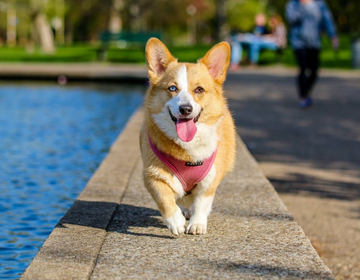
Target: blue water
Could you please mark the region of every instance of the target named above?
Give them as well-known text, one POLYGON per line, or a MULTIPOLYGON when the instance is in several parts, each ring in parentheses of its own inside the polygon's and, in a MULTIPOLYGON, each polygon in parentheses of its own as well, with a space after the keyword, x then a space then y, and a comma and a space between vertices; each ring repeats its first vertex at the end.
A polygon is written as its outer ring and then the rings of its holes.
POLYGON ((129 118, 142 102, 144 88, 109 85, 66 86, 23 84, 18 85, 0 84, 0 279, 18 279, 29 264, 53 228, 70 207, 104 157, 129 118))

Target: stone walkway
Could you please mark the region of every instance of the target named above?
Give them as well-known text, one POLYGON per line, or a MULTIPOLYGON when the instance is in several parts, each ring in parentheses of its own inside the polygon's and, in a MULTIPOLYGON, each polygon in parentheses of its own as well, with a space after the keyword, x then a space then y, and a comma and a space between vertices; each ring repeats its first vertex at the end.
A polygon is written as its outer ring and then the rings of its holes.
MULTIPOLYGON (((360 259, 358 245, 360 241, 360 195, 359 191, 360 165, 359 133, 360 107, 360 72, 348 71, 324 71, 314 93, 314 106, 308 110, 300 110, 297 106, 294 82, 295 70, 278 67, 265 68, 243 69, 236 73, 229 73, 225 88, 241 136, 267 176, 275 186, 282 199, 292 214, 308 236, 322 258, 335 274, 338 279, 360 279, 360 259)), ((71 236, 67 230, 68 241, 48 255, 52 248, 51 242, 44 254, 40 253, 34 264, 45 259, 54 270, 59 266, 59 262, 52 262, 51 255, 56 254, 65 261, 66 267, 71 267, 75 278, 77 272, 82 273, 87 271, 89 278, 95 261, 93 257, 105 239, 93 276, 99 276, 98 269, 107 265, 113 269, 133 256, 134 264, 130 271, 137 269, 143 272, 164 273, 156 269, 158 260, 153 258, 158 251, 163 252, 163 246, 168 246, 172 239, 158 236, 168 236, 166 230, 159 221, 158 213, 147 197, 140 197, 140 203, 135 201, 134 194, 128 189, 124 195, 125 206, 117 206, 121 198, 110 188, 104 194, 103 189, 86 194, 84 202, 79 202, 74 209, 78 222, 86 215, 90 220, 74 223, 73 219, 62 228, 76 228, 71 236), (151 244, 158 247, 154 252, 150 250, 148 256, 153 259, 151 268, 148 272, 141 257, 141 251, 147 252, 144 243, 131 243, 132 238, 138 239, 157 240, 151 244), (116 255, 114 249, 109 246, 113 241, 120 246, 129 245, 135 246, 134 254, 116 255), (106 234, 107 212, 120 210, 127 215, 121 220, 114 218, 108 234, 106 234), (76 247, 71 238, 81 236, 86 253, 76 247), (131 213, 148 217, 140 221, 147 226, 142 227, 134 221, 131 213), (88 213, 89 205, 104 212, 104 216, 88 213), (150 217, 155 226, 150 228, 145 221, 150 217), (66 248, 73 248, 71 257, 67 256, 66 248), (98 238, 96 242, 87 242, 94 239, 98 238), (139 257, 139 265, 134 265, 139 257), (145 236, 140 236, 139 233, 145 232, 145 236), (121 235, 121 239, 115 238, 121 235), (108 258, 105 252, 109 252, 108 258)), ((274 263, 270 265, 256 265, 242 261, 242 255, 235 255, 235 261, 228 257, 202 265, 205 269, 227 271, 230 277, 242 275, 250 277, 261 276, 255 271, 265 271, 269 277, 286 276, 291 278, 302 277, 294 267, 287 269, 274 263)), ((147 74, 142 66, 111 66, 110 70, 96 66, 79 65, 74 71, 73 77, 102 79, 109 72, 115 80, 122 77, 141 79, 147 74), (81 71, 88 74, 81 77, 81 71)), ((260 203, 252 205, 249 213, 241 209, 242 221, 257 221, 259 216, 278 224, 278 218, 272 219, 260 203), (264 214, 254 213, 258 207, 264 214)), ((218 218, 231 220, 228 226, 237 225, 237 221, 233 220, 234 212, 227 216, 225 205, 215 203, 213 217, 214 229, 218 230, 218 218)), ((197 237, 188 236, 176 240, 182 249, 198 260, 205 259, 203 255, 194 251, 190 244, 200 242, 197 237)), ((130 180, 137 189, 141 185, 135 178, 116 178, 114 182, 110 182, 111 186, 130 180)), ((310 277, 319 278, 314 269, 307 269, 301 271, 306 279, 310 277)), ((51 75, 66 74, 66 67, 58 65, 51 75)), ((246 246, 246 239, 240 239, 240 248, 229 245, 230 251, 235 248, 243 251, 246 246)), ((0 77, 7 77, 6 67, 0 65, 0 77)), ((130 165, 135 164, 133 157, 125 166, 125 173, 131 170, 130 165)), ((89 183, 101 186, 105 179, 98 178, 89 183)), ((56 235, 62 227, 60 223, 60 229, 56 228, 53 240, 64 235, 56 235)), ((20 70, 20 66, 12 66, 15 76, 20 70)), ((26 71, 30 72, 38 66, 30 65, 26 71)), ((284 222, 291 222, 291 216, 285 216, 284 222)), ((195 274, 182 270, 186 276, 195 274)), ((239 193, 243 195, 244 188, 240 186, 239 193)), ((42 76, 47 76, 42 65, 42 76)), ((166 265, 174 267, 170 260, 166 265)), ((329 275, 322 267, 323 275, 329 275)), ((25 279, 34 279, 25 274, 25 279)), ((44 272, 41 265, 38 272, 44 272)), ((114 168, 109 174, 116 173, 114 168)), ((185 258, 184 263, 190 264, 185 258)), ((175 252, 181 256, 182 252, 175 252)))
POLYGON ((287 72, 275 69, 271 72, 242 69, 240 72, 230 73, 226 85, 230 106, 236 120, 239 133, 264 172, 273 184, 290 211, 302 227, 322 258, 338 279, 360 279, 360 145, 360 72, 354 72, 350 75, 346 72, 324 71, 313 93, 314 106, 306 111, 298 108, 296 97, 294 70, 287 72))
POLYGON ((178 238, 173 237, 162 221, 158 210, 142 182, 142 164, 140 158, 138 136, 143 115, 139 111, 131 120, 127 127, 113 146, 109 154, 72 207, 56 227, 24 274, 22 279, 185 279, 193 278, 198 279, 333 279, 329 269, 324 265, 302 230, 293 219, 267 179, 263 175, 239 138, 237 142, 237 157, 235 171, 228 175, 219 187, 209 221, 208 234, 203 236, 183 235, 178 238))

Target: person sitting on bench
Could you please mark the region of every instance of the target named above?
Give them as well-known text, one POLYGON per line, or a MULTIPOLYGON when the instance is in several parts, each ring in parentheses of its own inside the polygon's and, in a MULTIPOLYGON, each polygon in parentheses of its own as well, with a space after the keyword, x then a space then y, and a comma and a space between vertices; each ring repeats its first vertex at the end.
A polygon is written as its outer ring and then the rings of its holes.
POLYGON ((285 48, 287 43, 286 34, 286 29, 281 17, 279 15, 275 15, 270 18, 269 24, 271 28, 271 33, 266 28, 266 17, 263 13, 256 14, 255 20, 256 26, 253 33, 238 34, 234 35, 231 39, 231 45, 232 49, 230 70, 236 70, 240 68, 239 64, 242 58, 242 46, 248 46, 249 50, 249 56, 251 65, 255 65, 258 63, 260 50, 263 49, 268 49, 276 51, 285 48))

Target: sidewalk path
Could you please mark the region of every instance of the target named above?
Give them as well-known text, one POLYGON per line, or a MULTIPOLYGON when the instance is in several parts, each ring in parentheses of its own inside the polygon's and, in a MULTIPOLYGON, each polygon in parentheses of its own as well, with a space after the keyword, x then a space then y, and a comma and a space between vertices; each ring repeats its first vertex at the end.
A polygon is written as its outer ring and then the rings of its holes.
MULTIPOLYGON (((324 71, 314 93, 314 107, 302 112, 297 106, 294 82, 295 69, 271 67, 267 68, 243 69, 237 73, 230 73, 225 86, 231 109, 237 122, 240 135, 274 185, 290 211, 303 228, 322 258, 339 279, 356 279, 360 277, 359 235, 360 205, 359 180, 360 176, 359 122, 360 94, 360 73, 351 71, 324 71)), ((151 260, 150 271, 162 274, 157 268, 165 263, 154 258, 158 252, 164 253, 169 241, 168 232, 159 221, 159 213, 143 191, 138 202, 133 190, 140 190, 140 183, 136 177, 115 177, 115 181, 106 179, 121 167, 125 175, 129 173, 137 157, 132 156, 120 166, 111 164, 120 154, 115 153, 110 161, 110 173, 103 177, 96 177, 89 183, 95 186, 91 193, 85 193, 84 201, 74 205, 75 217, 79 220, 84 214, 88 214, 88 220, 83 221, 83 226, 76 221, 55 229, 52 241, 61 236, 60 232, 67 232, 68 240, 50 254, 39 253, 40 260, 47 260, 47 264, 55 269, 62 268, 50 258, 54 255, 63 260, 65 265, 72 268, 73 274, 88 272, 89 277, 95 260, 93 258, 106 236, 93 277, 100 277, 99 270, 109 264, 115 269, 124 259, 109 245, 114 241, 118 246, 131 245, 136 249, 125 256, 134 258, 128 272, 124 271, 125 276, 135 269, 148 273, 142 256, 148 256, 151 260), (115 210, 121 198, 111 187, 104 192, 95 189, 107 182, 109 186, 122 185, 124 190, 129 179, 135 188, 128 189, 124 197, 123 218, 114 218, 106 235, 108 213, 115 210), (144 237, 158 249, 148 251, 144 243, 138 242, 140 233, 146 231, 144 237), (148 216, 155 225, 151 227, 143 220, 137 223, 131 213, 148 216), (73 237, 83 236, 83 251, 72 243, 73 237), (71 249, 77 260, 68 258, 66 248, 71 249), (103 211, 105 216, 97 215, 96 209, 103 211), (122 242, 116 238, 117 234, 123 236, 122 242), (89 207, 94 209, 94 213, 88 213, 89 207), (109 259, 104 252, 109 252, 109 259)), ((267 199, 258 201, 245 193, 246 187, 240 185, 239 197, 228 197, 229 193, 220 190, 217 199, 234 203, 242 210, 241 199, 249 199, 251 212, 243 211, 241 220, 246 226, 242 236, 247 236, 236 248, 231 232, 235 234, 239 226, 235 209, 228 212, 225 204, 215 202, 212 223, 214 232, 202 239, 187 236, 176 241, 177 246, 167 253, 179 256, 185 252, 192 256, 182 261, 196 269, 199 265, 206 270, 225 272, 231 277, 240 272, 253 278, 254 271, 285 275, 292 277, 300 276, 294 266, 265 265, 255 266, 249 261, 253 255, 260 260, 265 251, 257 251, 247 245, 247 239, 260 246, 251 234, 257 227, 267 229, 260 224, 265 221, 279 225, 292 222, 290 216, 276 215, 262 204, 267 199), (193 263, 193 256, 198 260, 207 252, 213 252, 211 248, 205 252, 201 247, 195 250, 191 243, 205 245, 199 239, 222 247, 232 253, 235 248, 245 252, 243 256, 235 254, 235 259, 223 256, 211 263, 193 263), (218 219, 224 220, 226 227, 218 232, 218 219), (216 235, 222 233, 226 235, 224 246, 216 235), (256 226, 248 228, 248 222, 256 226)), ((16 65, 0 64, 0 79, 13 76, 29 78, 37 76, 55 78, 59 75, 84 79, 121 79, 125 78, 146 79, 145 66, 133 66, 89 64, 77 65, 62 64, 56 65, 16 65)), ((314 275, 312 269, 303 271, 306 279, 314 275)), ((296 262, 290 256, 285 254, 283 261, 296 262)), ((165 265, 169 267, 175 267, 169 258, 165 265)), ((233 182, 234 178, 229 177, 225 183, 233 182)), ((129 149, 128 153, 135 155, 135 150, 129 149)), ((185 276, 191 275, 191 271, 185 271, 185 276)), ((41 264, 38 273, 44 272, 41 264)), ((137 165, 135 174, 140 171, 137 165)), ((131 141, 126 144, 133 147, 131 141)), ((261 238, 267 238, 266 233, 261 238)))
POLYGON ((72 207, 56 227, 24 274, 22 279, 187 279, 265 279, 333 279, 329 269, 324 265, 302 230, 293 219, 269 182, 260 171, 256 163, 240 140, 237 141, 237 157, 235 171, 228 175, 219 187, 214 203, 213 211, 209 218, 209 227, 208 234, 201 236, 185 235, 175 238, 165 226, 153 200, 143 185, 142 176, 142 163, 140 159, 138 136, 143 115, 141 111, 132 118, 106 158, 72 207))
POLYGON ((230 107, 235 117, 239 133, 264 172, 273 184, 290 211, 301 226, 322 258, 338 279, 360 279, 360 112, 360 72, 353 72, 350 76, 348 72, 323 71, 313 94, 314 106, 307 110, 298 109, 295 85, 295 71, 291 70, 287 73, 282 68, 271 71, 251 69, 243 69, 238 72, 229 74, 226 86, 230 107))

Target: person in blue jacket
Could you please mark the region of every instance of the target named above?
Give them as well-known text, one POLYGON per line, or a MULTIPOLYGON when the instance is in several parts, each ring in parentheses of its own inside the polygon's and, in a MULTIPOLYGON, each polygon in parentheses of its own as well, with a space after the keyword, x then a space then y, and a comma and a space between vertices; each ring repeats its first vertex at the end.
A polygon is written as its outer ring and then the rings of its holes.
POLYGON ((286 10, 286 17, 290 25, 290 41, 296 57, 300 70, 297 81, 299 92, 299 104, 301 108, 308 108, 312 103, 310 92, 316 80, 319 66, 319 55, 321 47, 321 32, 325 30, 332 41, 333 48, 338 48, 338 39, 336 34, 336 30, 331 13, 326 4, 323 0, 291 0, 287 3, 286 10))

